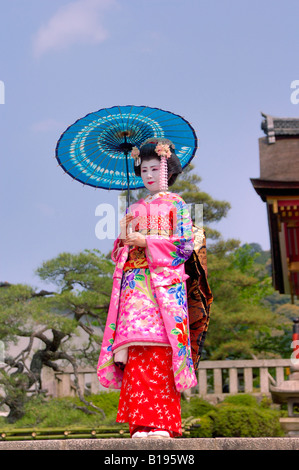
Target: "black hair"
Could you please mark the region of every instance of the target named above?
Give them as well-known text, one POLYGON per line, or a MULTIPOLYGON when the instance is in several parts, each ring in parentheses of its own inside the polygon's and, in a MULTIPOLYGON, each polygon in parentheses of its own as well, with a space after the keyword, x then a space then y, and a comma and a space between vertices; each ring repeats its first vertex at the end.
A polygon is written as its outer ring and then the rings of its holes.
POLYGON ((174 146, 170 140, 166 139, 152 138, 154 139, 148 139, 140 148, 140 163, 138 166, 134 165, 134 169, 136 176, 141 176, 141 165, 142 161, 148 161, 153 158, 158 160, 160 162, 161 159, 155 150, 157 143, 161 142, 161 143, 169 145, 171 153, 171 157, 167 159, 168 175, 172 175, 168 180, 168 186, 172 186, 175 182, 179 174, 183 171, 180 161, 177 156, 175 152, 174 146))

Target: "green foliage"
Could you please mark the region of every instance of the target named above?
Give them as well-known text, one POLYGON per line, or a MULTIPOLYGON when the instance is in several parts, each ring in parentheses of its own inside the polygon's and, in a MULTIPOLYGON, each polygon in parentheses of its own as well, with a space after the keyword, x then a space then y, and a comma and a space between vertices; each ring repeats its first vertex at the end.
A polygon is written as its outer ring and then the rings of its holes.
POLYGON ((94 318, 94 326, 102 326, 105 321, 109 305, 112 286, 112 276, 114 268, 114 264, 101 253, 97 250, 85 250, 79 254, 61 253, 55 258, 45 262, 36 270, 36 274, 44 281, 57 286, 59 290, 50 298, 44 300, 48 305, 48 309, 72 313, 77 321, 84 315, 94 318))
POLYGON ((33 289, 29 286, 18 284, 0 289, 0 340, 7 342, 12 341, 17 342, 16 334, 23 332, 27 335, 30 331, 30 326, 27 321, 31 318, 31 313, 34 309, 34 302, 32 305, 33 289))
POLYGON ((77 254, 65 253, 60 253, 57 257, 45 262, 36 270, 36 274, 44 281, 58 286, 63 291, 72 290, 77 287, 94 291, 103 286, 106 277, 112 277, 113 265, 99 250, 85 250, 77 254))
MULTIPOLYGON (((182 422, 185 429, 183 437, 272 437, 283 436, 279 421, 280 413, 276 410, 271 409, 271 402, 266 398, 259 403, 254 396, 244 394, 227 397, 224 401, 215 406, 198 397, 193 397, 188 401, 182 399, 182 422)), ((104 392, 90 396, 87 399, 97 406, 104 409, 106 416, 105 420, 101 415, 87 414, 76 407, 82 405, 77 398, 65 398, 45 400, 36 397, 31 398, 26 405, 26 414, 13 425, 8 425, 3 418, 0 418, 0 427, 7 430, 17 428, 43 429, 60 427, 69 429, 78 428, 91 428, 103 426, 107 426, 112 429, 121 427, 126 429, 126 425, 120 425, 115 422, 119 398, 119 392, 104 392)))
POLYGON ((105 321, 109 305, 112 285, 112 275, 114 267, 113 263, 97 250, 86 250, 78 254, 62 253, 55 258, 45 262, 36 270, 36 274, 45 282, 58 287, 58 291, 43 291, 37 294, 32 287, 24 285, 14 285, 0 289, 0 339, 7 341, 17 341, 18 336, 29 337, 34 331, 41 326, 57 330, 69 335, 73 333, 83 318, 85 322, 93 319, 93 326, 102 326, 105 321))
POLYGON ((186 400, 182 400, 181 403, 181 413, 182 419, 188 418, 190 416, 196 416, 196 417, 204 415, 210 411, 214 410, 215 408, 213 405, 199 397, 193 396, 188 401, 186 400))
MULTIPOLYGON (((178 193, 184 200, 188 204, 203 204, 203 216, 205 225, 221 220, 222 218, 226 216, 231 206, 229 202, 225 201, 216 200, 210 195, 200 189, 199 185, 201 182, 201 177, 196 174, 192 173, 194 169, 194 164, 189 164, 184 170, 184 176, 178 178, 174 185, 171 187, 171 191, 178 193)), ((190 216, 193 216, 192 211, 190 216)))
POLYGON ((223 401, 214 407, 214 409, 201 416, 190 421, 190 437, 276 437, 283 436, 284 434, 279 422, 280 412, 270 408, 270 402, 266 399, 259 403, 254 396, 246 394, 237 394, 239 395, 229 396, 223 401))
MULTIPOLYGON (((222 402, 215 406, 198 397, 191 397, 190 401, 182 400, 182 422, 185 429, 183 437, 274 437, 283 435, 279 422, 279 411, 271 409, 271 402, 266 398, 259 403, 254 396, 243 394, 239 394, 234 396, 229 396, 222 402)), ((90 396, 86 399, 104 410, 106 415, 105 419, 99 414, 87 414, 77 407, 83 404, 76 398, 65 398, 45 400, 39 397, 33 397, 25 404, 26 414, 12 425, 8 425, 3 418, 0 418, 1 429, 30 429, 65 428, 70 429, 83 427, 88 428, 107 426, 112 429, 121 427, 126 429, 126 425, 120 425, 115 422, 119 398, 119 392, 104 392, 90 396)))
POLYGON ((7 379, 3 374, 0 378, 0 382, 4 387, 5 394, 2 398, 3 403, 10 407, 10 419, 17 419, 21 413, 26 400, 27 389, 40 382, 42 369, 45 365, 57 369, 57 361, 62 368, 65 364, 79 365, 85 363, 96 364, 99 352, 100 336, 105 324, 110 301, 114 264, 97 250, 86 250, 78 254, 62 253, 55 258, 45 262, 37 269, 36 274, 44 281, 56 286, 57 290, 42 290, 38 292, 30 286, 22 285, 7 285, 0 289, 0 340, 5 342, 8 351, 10 342, 17 342, 22 338, 26 340, 23 352, 18 351, 18 359, 6 358, 7 366, 7 372, 13 377, 15 368, 22 369, 15 387, 9 387, 7 379), (87 338, 84 342, 73 341, 82 331, 87 338), (34 351, 35 339, 42 341, 39 349, 34 351))
POLYGON ((255 407, 259 406, 257 400, 253 395, 247 394, 235 394, 237 395, 232 395, 228 396, 222 401, 222 405, 227 405, 227 404, 231 405, 242 406, 248 406, 255 407))
POLYGON ((258 407, 253 407, 246 405, 237 405, 227 404, 220 407, 217 412, 213 412, 209 415, 213 420, 213 437, 276 437, 284 435, 280 425, 277 411, 258 407))
POLYGON ((211 310, 211 320, 205 346, 205 357, 212 360, 219 359, 235 359, 239 358, 250 359, 254 357, 280 357, 289 346, 284 338, 286 331, 290 330, 288 322, 282 321, 281 316, 276 312, 265 302, 265 298, 270 297, 274 292, 268 272, 264 265, 256 262, 260 256, 260 252, 254 244, 246 244, 240 247, 230 243, 218 242, 213 246, 208 255, 209 282, 214 296, 214 300, 211 310))
POLYGON ((192 425, 188 428, 187 434, 188 432, 187 437, 194 438, 209 438, 213 437, 214 427, 214 423, 212 417, 208 415, 204 415, 200 417, 195 419, 194 419, 188 422, 192 425))
MULTIPOLYGON (((104 424, 114 422, 115 422, 118 407, 120 392, 116 391, 108 391, 88 396, 87 400, 91 402, 96 406, 102 409, 104 409, 106 417, 104 420, 104 424)), ((79 400, 74 402, 76 402, 79 406, 80 404, 79 400)), ((93 408, 88 408, 91 410, 93 408)))
POLYGON ((82 415, 82 411, 74 409, 72 401, 69 399, 52 399, 45 402, 36 397, 26 404, 25 414, 21 419, 14 423, 17 428, 26 427, 33 427, 35 428, 44 427, 67 426, 81 424, 85 424, 85 416, 82 415))
MULTIPOLYGON (((106 419, 100 414, 87 414, 79 408, 82 404, 78 398, 61 398, 45 400, 40 397, 33 397, 25 404, 25 415, 11 426, 17 428, 42 428, 61 427, 92 426, 111 425, 115 423, 119 397, 119 392, 103 392, 102 394, 92 395, 88 397, 88 401, 99 407, 105 409, 106 419)), ((0 418, 0 424, 7 426, 4 418, 0 418)), ((95 411, 90 406, 90 411, 95 411)))

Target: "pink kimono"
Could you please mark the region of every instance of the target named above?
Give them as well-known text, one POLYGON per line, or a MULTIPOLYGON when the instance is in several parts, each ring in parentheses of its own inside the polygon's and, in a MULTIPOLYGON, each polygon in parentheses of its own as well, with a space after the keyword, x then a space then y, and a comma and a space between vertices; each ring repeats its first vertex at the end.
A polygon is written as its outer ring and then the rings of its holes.
POLYGON ((113 353, 131 345, 153 345, 172 346, 172 365, 176 390, 180 392, 196 385, 197 381, 193 365, 190 341, 186 283, 188 276, 185 272, 184 264, 193 252, 193 240, 192 223, 186 204, 179 195, 169 192, 161 192, 153 196, 149 196, 130 206, 129 211, 135 215, 133 230, 139 231, 146 236, 145 260, 140 259, 140 270, 135 263, 135 269, 127 269, 130 247, 126 245, 122 246, 119 238, 115 241, 111 257, 116 264, 113 276, 113 285, 110 305, 97 370, 99 380, 102 386, 120 390, 124 371, 114 363, 113 353), (147 298, 142 297, 142 282, 147 285, 147 298), (134 294, 134 304, 130 310, 130 302, 134 294), (150 306, 146 310, 147 299, 150 306), (122 312, 122 305, 126 305, 122 312), (141 312, 148 312, 144 316, 141 312))

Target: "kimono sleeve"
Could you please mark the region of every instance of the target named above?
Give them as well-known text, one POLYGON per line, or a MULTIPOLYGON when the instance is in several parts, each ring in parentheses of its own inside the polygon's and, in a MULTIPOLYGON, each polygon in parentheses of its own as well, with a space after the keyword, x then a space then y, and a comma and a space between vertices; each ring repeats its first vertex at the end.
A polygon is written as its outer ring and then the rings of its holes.
POLYGON ((115 263, 117 263, 120 256, 122 252, 123 245, 122 240, 119 236, 114 242, 112 251, 111 256, 112 261, 115 263))
POLYGON ((149 264, 154 267, 158 266, 165 267, 177 267, 184 264, 191 255, 194 247, 194 238, 192 230, 192 222, 187 205, 181 197, 173 201, 168 210, 173 210, 173 233, 167 237, 163 235, 150 235, 146 236, 146 253, 149 264))

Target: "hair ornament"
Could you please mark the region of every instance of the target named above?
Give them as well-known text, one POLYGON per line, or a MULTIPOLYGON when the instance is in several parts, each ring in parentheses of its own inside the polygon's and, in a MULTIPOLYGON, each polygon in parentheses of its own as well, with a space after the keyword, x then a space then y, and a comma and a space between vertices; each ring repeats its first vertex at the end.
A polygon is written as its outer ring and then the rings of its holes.
POLYGON ((141 163, 140 155, 140 151, 136 146, 132 148, 131 155, 134 159, 135 162, 134 163, 135 166, 139 166, 141 163))
POLYGON ((171 157, 171 152, 170 147, 168 144, 164 144, 160 142, 156 145, 155 151, 158 155, 158 156, 162 157, 166 157, 167 159, 171 157))
POLYGON ((167 158, 170 158, 165 155, 163 155, 161 156, 160 167, 160 175, 159 186, 161 191, 167 191, 168 189, 168 173, 167 158))

